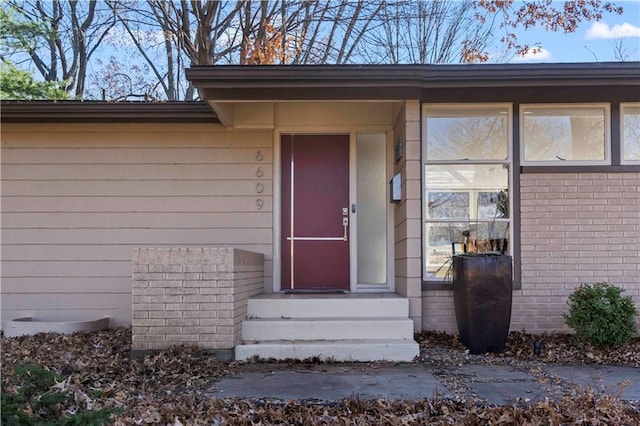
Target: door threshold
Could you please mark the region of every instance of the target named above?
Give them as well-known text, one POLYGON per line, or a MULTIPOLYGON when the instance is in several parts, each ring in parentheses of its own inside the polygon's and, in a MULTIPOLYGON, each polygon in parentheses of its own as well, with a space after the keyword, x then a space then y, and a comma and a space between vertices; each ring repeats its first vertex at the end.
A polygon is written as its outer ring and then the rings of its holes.
POLYGON ((287 290, 283 290, 282 293, 287 294, 345 294, 350 291, 335 289, 289 289, 287 290))

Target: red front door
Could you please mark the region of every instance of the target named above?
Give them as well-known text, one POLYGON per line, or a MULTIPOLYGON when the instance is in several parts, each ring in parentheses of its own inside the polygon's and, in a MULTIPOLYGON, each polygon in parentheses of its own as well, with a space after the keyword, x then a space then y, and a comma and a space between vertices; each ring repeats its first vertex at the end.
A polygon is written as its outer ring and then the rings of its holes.
POLYGON ((349 135, 282 135, 282 188, 281 239, 282 289, 305 290, 348 290, 350 273, 348 232, 349 210, 349 135))

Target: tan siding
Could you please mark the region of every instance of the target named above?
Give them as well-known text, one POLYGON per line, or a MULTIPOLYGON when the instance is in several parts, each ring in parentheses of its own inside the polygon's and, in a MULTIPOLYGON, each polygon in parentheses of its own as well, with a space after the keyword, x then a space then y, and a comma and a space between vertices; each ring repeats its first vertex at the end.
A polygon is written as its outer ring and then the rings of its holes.
POLYGON ((267 211, 258 212, 245 212, 241 215, 231 215, 227 213, 206 212, 202 213, 186 212, 156 212, 152 216, 144 212, 97 212, 93 213, 79 212, 61 212, 54 215, 47 213, 3 212, 2 217, 3 226, 7 228, 19 228, 26 229, 34 227, 43 228, 78 228, 81 221, 83 227, 108 229, 113 228, 128 228, 174 229, 189 228, 193 229, 218 228, 268 228, 272 226, 271 212, 267 211))
MULTIPOLYGON (((232 164, 259 163, 256 159, 256 150, 252 148, 195 148, 191 147, 159 148, 78 148, 69 147, 28 149, 8 147, 3 149, 3 155, 5 164, 111 164, 123 165, 130 164, 232 164)), ((271 163, 271 150, 263 150, 263 162, 271 163)))
MULTIPOLYGON (((3 210, 9 212, 151 212, 163 211, 168 212, 253 212, 257 210, 256 197, 182 197, 178 196, 152 197, 145 196, 141 197, 132 196, 116 197, 37 197, 4 197, 3 202, 3 210)), ((271 211, 271 196, 267 199, 262 193, 264 200, 262 211, 271 211)), ((123 191, 126 191, 126 184, 122 183, 123 191)), ((172 185, 168 182, 163 184, 172 185)))
POLYGON ((161 164, 144 164, 134 165, 100 164, 97 158, 95 163, 89 164, 62 164, 58 165, 44 164, 16 165, 8 164, 3 166, 2 174, 3 179, 32 180, 41 180, 45 179, 54 180, 112 180, 116 178, 122 181, 156 180, 160 181, 167 180, 225 180, 258 179, 255 175, 257 167, 261 167, 265 176, 272 176, 272 165, 267 163, 259 164, 220 164, 216 165, 200 164, 189 165, 161 164))
POLYGON ((20 241, 36 244, 78 244, 85 243, 98 244, 163 245, 169 241, 173 244, 186 245, 201 245, 214 244, 218 245, 231 244, 271 243, 272 229, 253 229, 249 232, 245 229, 164 229, 160 231, 156 229, 141 229, 129 228, 123 229, 119 232, 112 229, 93 229, 83 228, 81 229, 5 229, 2 236, 4 240, 13 242, 20 241))
MULTIPOLYGON (((132 244, 126 245, 120 244, 106 245, 84 244, 80 245, 64 244, 54 244, 45 245, 39 244, 16 244, 3 247, 2 257, 4 261, 17 261, 22 260, 37 261, 60 260, 77 260, 84 261, 91 260, 130 261, 130 253, 134 247, 140 246, 140 244, 132 244)), ((233 247, 252 250, 263 253, 271 248, 271 244, 256 244, 252 242, 251 244, 234 244, 233 247)), ((171 244, 160 244, 156 247, 171 247, 171 244)), ((159 228, 157 232, 163 232, 159 228)))
POLYGON ((237 133, 227 132, 220 132, 221 127, 213 125, 184 125, 168 124, 138 125, 134 124, 100 125, 61 124, 37 125, 3 124, 2 128, 3 134, 12 134, 10 139, 3 138, 3 148, 16 146, 25 148, 34 147, 51 148, 55 147, 128 148, 192 148, 196 147, 231 148, 254 148, 263 147, 271 150, 271 139, 264 139, 264 133, 256 132, 244 132, 241 140, 237 137, 237 133), (167 134, 172 134, 176 136, 168 139, 167 134))
MULTIPOLYGON (((40 261, 36 262, 30 261, 4 261, 2 267, 2 272, 3 278, 16 277, 102 277, 106 276, 115 277, 127 277, 131 275, 131 266, 130 262, 124 261, 40 261)), ((3 290, 11 287, 4 284, 3 290)), ((21 290, 16 287, 15 291, 21 290)))
POLYGON ((110 315, 116 325, 131 323, 131 257, 135 246, 229 246, 266 254, 265 281, 270 287, 272 268, 272 132, 229 132, 215 125, 5 125, 2 132, 2 320, 27 315, 74 319, 110 315))
MULTIPOLYGON (((170 185, 161 185, 158 181, 150 180, 137 180, 127 182, 127 196, 134 196, 239 196, 255 196, 257 182, 250 180, 173 180, 170 185)), ((115 196, 122 195, 122 180, 94 180, 86 181, 64 180, 47 180, 45 181, 12 181, 3 187, 3 196, 19 196, 23 194, 29 194, 33 196, 115 196)), ((272 186, 263 184, 263 194, 272 195, 272 186)))
POLYGON ((10 306, 18 306, 23 310, 41 310, 43 306, 53 307, 57 310, 66 310, 111 309, 116 306, 124 308, 128 306, 130 310, 131 298, 131 292, 117 294, 101 293, 39 293, 35 294, 19 293, 3 294, 3 302, 10 306))
POLYGON ((106 288, 112 293, 130 294, 131 288, 131 271, 128 276, 124 277, 48 277, 44 286, 42 277, 16 277, 3 282, 2 289, 3 293, 20 293, 24 294, 29 293, 105 293, 106 288))
POLYGON ((358 126, 386 127, 391 126, 397 104, 396 102, 324 102, 316 103, 294 102, 284 102, 276 104, 275 111, 275 118, 278 126, 287 127, 316 126, 339 127, 353 127, 356 122, 358 126))

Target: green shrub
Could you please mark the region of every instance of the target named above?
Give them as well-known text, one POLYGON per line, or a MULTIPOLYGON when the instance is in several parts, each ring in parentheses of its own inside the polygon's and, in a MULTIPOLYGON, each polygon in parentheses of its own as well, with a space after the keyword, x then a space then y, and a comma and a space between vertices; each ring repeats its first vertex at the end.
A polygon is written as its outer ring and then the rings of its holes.
POLYGON ((635 317, 638 313, 630 296, 620 296, 624 289, 602 282, 593 284, 583 284, 570 295, 568 300, 569 312, 563 315, 566 324, 575 330, 577 340, 581 343, 589 343, 598 348, 611 347, 617 347, 627 342, 636 331, 635 317))
POLYGON ((82 410, 75 406, 73 395, 55 390, 53 386, 62 380, 51 372, 39 366, 27 364, 23 366, 17 366, 9 377, 2 377, 1 408, 1 425, 74 425, 97 426, 110 422, 110 414, 120 412, 120 409, 106 408, 89 411, 82 410), (72 406, 74 410, 69 410, 72 406))

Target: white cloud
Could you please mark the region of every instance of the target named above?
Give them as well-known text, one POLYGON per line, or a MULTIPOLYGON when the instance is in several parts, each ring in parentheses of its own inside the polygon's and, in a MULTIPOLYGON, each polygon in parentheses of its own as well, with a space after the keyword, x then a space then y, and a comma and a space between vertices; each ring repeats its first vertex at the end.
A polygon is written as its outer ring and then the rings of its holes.
POLYGON ((530 62, 549 61, 553 59, 553 57, 550 51, 546 49, 542 48, 529 48, 524 54, 520 54, 516 55, 512 58, 510 62, 530 62))
POLYGON ((586 37, 587 40, 598 39, 613 39, 617 38, 640 37, 640 27, 628 23, 618 24, 611 27, 607 24, 602 22, 594 22, 587 32, 586 37))

